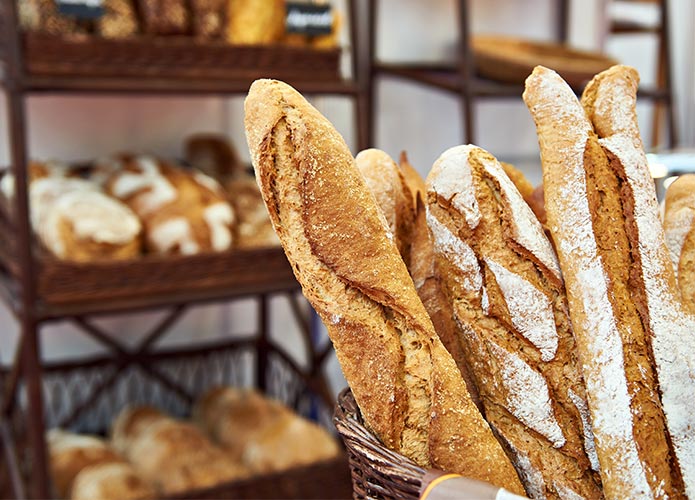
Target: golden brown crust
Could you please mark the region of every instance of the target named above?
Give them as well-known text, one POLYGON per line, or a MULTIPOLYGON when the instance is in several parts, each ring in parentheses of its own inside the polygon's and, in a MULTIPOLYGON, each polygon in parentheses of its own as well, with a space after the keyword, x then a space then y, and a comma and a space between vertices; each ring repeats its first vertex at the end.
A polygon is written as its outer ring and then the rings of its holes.
POLYGON ((53 430, 48 433, 47 440, 49 451, 51 479, 58 495, 62 498, 68 498, 73 484, 80 471, 89 466, 106 463, 121 463, 125 460, 120 456, 104 441, 95 436, 79 435, 59 430, 53 430))
POLYGON ((528 200, 532 195, 534 188, 523 172, 510 163, 499 161, 500 164, 509 178, 514 184, 524 199, 524 200, 528 200))
POLYGON ((75 479, 70 495, 70 500, 143 500, 157 498, 157 493, 153 486, 146 482, 131 464, 113 462, 93 465, 82 469, 75 479))
POLYGON ((585 406, 585 389, 579 370, 563 287, 549 262, 548 268, 537 264, 531 254, 535 248, 539 254, 555 259, 539 224, 497 161, 488 152, 473 146, 461 146, 447 151, 437 160, 428 177, 430 226, 434 234, 437 269, 453 309, 465 358, 479 390, 486 418, 508 446, 527 491, 532 497, 561 498, 567 489, 584 498, 601 498, 600 483, 592 470, 585 446, 592 450, 593 444, 582 411, 585 406), (521 232, 517 242, 512 236, 515 223, 521 232), (531 241, 527 247, 519 243, 531 241))
POLYGON ((677 279, 683 305, 692 313, 695 313, 695 234, 692 229, 695 225, 695 174, 686 174, 681 176, 670 185, 666 191, 664 203, 664 228, 666 244, 668 248, 671 261, 677 273, 677 279))
POLYGON ((410 189, 403 173, 387 153, 377 149, 367 149, 359 153, 355 158, 355 162, 367 185, 374 196, 385 217, 400 253, 407 266, 409 265, 410 255, 410 244, 415 216, 415 208, 413 204, 410 189))
POLYGON ((410 194, 412 198, 412 206, 416 208, 418 198, 424 202, 426 199, 426 187, 424 179, 411 163, 408 159, 406 151, 401 151, 399 159, 399 166, 401 170, 410 194))
POLYGON ((260 80, 252 85, 244 107, 247 138, 257 176, 273 223, 306 296, 326 324, 343 370, 368 425, 387 446, 409 456, 425 466, 434 466, 491 482, 517 492, 520 487, 514 471, 469 397, 453 360, 439 341, 394 243, 388 239, 388 230, 373 197, 366 187, 342 138, 329 123, 292 88, 278 81, 260 80))
POLYGON ((211 442, 200 429, 192 424, 176 420, 148 407, 141 407, 127 410, 117 417, 112 434, 113 443, 118 443, 121 452, 149 482, 154 483, 162 492, 171 494, 199 488, 209 487, 227 481, 246 476, 248 472, 246 468, 211 442))
MULTIPOLYGON (((548 223, 556 245, 566 284, 572 322, 584 375, 604 490, 606 497, 670 497, 679 494, 677 480, 672 476, 671 461, 663 414, 656 389, 656 375, 648 344, 648 339, 633 294, 631 271, 638 266, 630 252, 621 202, 620 180, 616 176, 616 159, 607 157, 584 111, 572 91, 556 73, 538 66, 527 81, 524 98, 536 123, 541 151, 548 223)), ((590 88, 585 101, 592 101, 590 88)))

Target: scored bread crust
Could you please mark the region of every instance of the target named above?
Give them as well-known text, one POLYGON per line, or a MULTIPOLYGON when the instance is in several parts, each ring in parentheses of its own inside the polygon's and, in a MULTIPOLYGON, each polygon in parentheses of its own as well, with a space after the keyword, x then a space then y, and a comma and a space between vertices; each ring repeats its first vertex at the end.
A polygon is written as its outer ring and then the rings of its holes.
POLYGON ((592 463, 597 468, 586 405, 584 384, 580 373, 557 260, 540 224, 496 159, 483 149, 470 145, 451 148, 439 157, 428 176, 428 221, 434 237, 437 270, 453 308, 464 353, 478 387, 487 420, 507 444, 528 493, 534 498, 561 498, 569 492, 581 498, 601 498, 600 483, 591 468, 592 463))
POLYGON ((639 78, 635 69, 619 64, 599 74, 587 85, 582 97, 582 103, 594 127, 611 166, 622 185, 620 193, 633 263, 630 285, 631 295, 646 327, 657 372, 659 390, 676 461, 689 497, 695 497, 695 415, 692 411, 692 399, 695 392, 695 344, 692 333, 695 329, 695 318, 681 307, 679 290, 666 243, 653 182, 639 132, 636 111, 636 103, 639 78))
POLYGON ((245 122, 247 139, 254 167, 271 219, 306 296, 326 325, 345 376, 352 389, 367 424, 388 447, 404 454, 424 466, 433 466, 490 482, 516 492, 522 491, 516 473, 469 396, 454 362, 437 337, 394 243, 389 240, 387 224, 357 170, 349 149, 332 125, 296 91, 284 83, 271 80, 259 80, 252 85, 245 103, 245 122))
POLYGON ((581 360, 605 497, 610 498, 661 498, 678 496, 678 480, 671 467, 672 459, 656 385, 656 373, 650 357, 647 335, 628 291, 627 274, 631 268, 622 212, 620 214, 618 184, 586 114, 569 86, 552 70, 538 66, 527 80, 523 97, 536 124, 541 152, 547 218, 563 271, 578 354, 581 360))

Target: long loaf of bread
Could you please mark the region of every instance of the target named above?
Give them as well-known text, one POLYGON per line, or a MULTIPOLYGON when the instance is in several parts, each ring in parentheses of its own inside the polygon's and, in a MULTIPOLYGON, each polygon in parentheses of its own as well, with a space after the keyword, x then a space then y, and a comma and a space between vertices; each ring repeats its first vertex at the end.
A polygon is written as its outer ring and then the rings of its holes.
POLYGON ((611 168, 622 187, 619 191, 632 260, 632 275, 628 281, 630 294, 640 315, 650 340, 667 427, 688 497, 695 497, 695 415, 692 410, 695 391, 695 342, 692 335, 695 330, 695 317, 684 311, 680 302, 680 294, 661 223, 654 185, 639 132, 636 111, 636 100, 639 78, 634 68, 618 65, 599 74, 586 86, 581 101, 594 127, 611 168))
POLYGON ((524 99, 536 123, 541 153, 548 224, 554 239, 565 281, 571 317, 586 386, 604 492, 606 498, 670 498, 683 496, 683 484, 671 450, 657 387, 657 375, 649 343, 649 323, 639 314, 646 312, 638 282, 645 278, 636 246, 634 218, 642 215, 628 210, 647 187, 627 181, 624 162, 608 149, 604 151, 585 111, 568 85, 553 70, 537 67, 527 80, 524 99), (632 197, 632 205, 622 196, 632 197))
POLYGON ((487 481, 515 492, 523 491, 515 471, 469 396, 452 358, 439 341, 394 243, 389 239, 386 221, 368 190, 343 139, 326 119, 290 86, 274 80, 259 80, 252 85, 245 103, 245 123, 247 139, 258 181, 272 221, 304 293, 326 325, 345 375, 367 424, 386 445, 424 466, 432 466, 487 481))
POLYGON ((484 150, 470 145, 451 148, 439 157, 428 176, 428 222, 433 234, 437 273, 451 302, 466 360, 478 388, 486 418, 506 444, 528 493, 534 498, 601 498, 600 482, 590 466, 597 467, 585 396, 585 389, 579 369, 564 290, 556 257, 539 222, 497 160, 484 150))

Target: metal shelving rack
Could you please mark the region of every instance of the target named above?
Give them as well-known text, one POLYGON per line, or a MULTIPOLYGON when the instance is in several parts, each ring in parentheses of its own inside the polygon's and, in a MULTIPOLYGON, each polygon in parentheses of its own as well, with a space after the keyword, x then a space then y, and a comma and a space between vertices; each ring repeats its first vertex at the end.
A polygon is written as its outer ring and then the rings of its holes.
MULTIPOLYGON (((402 79, 445 91, 458 97, 460 102, 465 143, 475 143, 475 101, 479 99, 502 98, 520 98, 523 92, 523 85, 505 84, 476 76, 474 57, 471 46, 470 11, 469 0, 458 0, 456 16, 458 31, 458 48, 456 60, 446 64, 440 63, 436 64, 412 62, 404 63, 385 63, 377 60, 375 40, 378 21, 378 0, 368 0, 369 8, 369 41, 365 64, 370 83, 370 92, 369 103, 370 115, 368 136, 373 143, 374 124, 376 119, 374 103, 378 76, 386 76, 402 79)), ((667 0, 653 0, 658 3, 663 26, 659 33, 661 49, 666 55, 661 84, 654 88, 639 88, 638 98, 664 104, 669 126, 669 144, 671 148, 677 143, 677 132, 674 119, 672 100, 673 95, 668 42, 668 19, 667 0)), ((555 0, 555 40, 561 43, 566 43, 568 39, 569 19, 569 0, 555 0)), ((614 26, 614 31, 634 30, 634 26, 614 26)), ((579 94, 583 89, 575 89, 579 94)))
MULTIPOLYGON (((18 26, 15 0, 0 0, 0 81, 7 98, 7 114, 12 171, 16 180, 13 208, 14 272, 3 271, 0 282, 3 298, 19 322, 20 336, 13 363, 3 374, 0 405, 0 438, 3 457, 14 497, 49 498, 51 493, 45 438, 43 383, 44 365, 41 354, 41 327, 52 320, 70 319, 87 334, 110 350, 111 360, 121 368, 134 364, 185 399, 193 397, 178 381, 149 365, 158 355, 150 347, 165 334, 191 304, 228 301, 243 297, 257 297, 258 329, 251 343, 258 353, 256 377, 259 388, 264 389, 269 348, 283 357, 308 387, 325 400, 330 396, 320 372, 331 351, 330 345, 319 348, 312 343, 310 322, 295 293, 299 288, 281 249, 239 252, 238 259, 232 251, 228 258, 242 269, 236 285, 191 291, 184 289, 147 296, 124 297, 111 301, 52 304, 44 300, 37 285, 41 271, 41 265, 29 220, 27 169, 28 162, 26 100, 28 95, 46 92, 60 93, 190 95, 232 95, 246 92, 253 78, 245 74, 235 78, 163 78, 145 74, 141 78, 107 77, 87 74, 55 76, 35 74, 28 70, 23 51, 23 36, 18 26), (269 297, 274 294, 287 294, 302 332, 310 362, 307 368, 297 367, 269 337, 269 297), (169 311, 162 321, 146 334, 141 344, 134 349, 126 348, 90 321, 89 316, 107 313, 111 314, 162 308, 169 311), (23 411, 22 415, 27 441, 13 433, 13 419, 20 405, 23 411)), ((367 147, 368 85, 357 63, 356 7, 354 0, 348 2, 352 78, 333 81, 311 81, 311 74, 291 84, 305 94, 329 94, 346 96, 353 99, 359 149, 367 147)), ((105 382, 93 392, 103 391, 109 382, 105 382)), ((80 366, 82 359, 72 360, 72 365, 80 366)))

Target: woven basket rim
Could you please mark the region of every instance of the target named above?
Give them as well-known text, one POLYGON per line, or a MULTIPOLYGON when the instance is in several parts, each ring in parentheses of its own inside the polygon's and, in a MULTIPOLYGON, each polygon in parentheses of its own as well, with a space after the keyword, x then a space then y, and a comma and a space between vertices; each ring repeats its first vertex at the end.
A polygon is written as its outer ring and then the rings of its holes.
POLYGON ((345 444, 350 460, 354 492, 354 498, 394 498, 417 499, 427 471, 408 458, 387 448, 365 425, 359 408, 350 389, 346 387, 338 396, 334 416, 334 424, 345 444))

